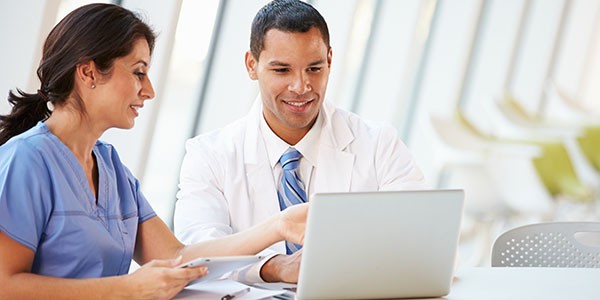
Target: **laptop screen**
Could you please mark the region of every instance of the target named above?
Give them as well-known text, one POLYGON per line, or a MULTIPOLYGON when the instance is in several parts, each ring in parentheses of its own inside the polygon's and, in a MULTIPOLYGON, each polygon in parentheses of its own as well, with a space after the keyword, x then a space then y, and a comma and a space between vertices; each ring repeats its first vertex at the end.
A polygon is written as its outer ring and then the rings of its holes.
POLYGON ((448 294, 454 268, 462 211, 464 192, 460 190, 421 190, 417 191, 396 191, 316 194, 312 197, 307 223, 297 294, 297 299, 333 299, 439 297, 448 294))

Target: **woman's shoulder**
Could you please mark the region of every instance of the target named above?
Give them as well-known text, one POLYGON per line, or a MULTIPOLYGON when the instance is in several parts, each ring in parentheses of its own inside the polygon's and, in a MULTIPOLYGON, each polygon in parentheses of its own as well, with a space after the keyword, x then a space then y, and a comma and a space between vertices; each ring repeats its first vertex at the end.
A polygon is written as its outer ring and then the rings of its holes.
POLYGON ((29 162, 44 158, 43 157, 44 149, 50 146, 51 142, 47 127, 41 122, 32 128, 12 138, 0 147, 0 161, 15 160, 19 160, 23 162, 29 162))

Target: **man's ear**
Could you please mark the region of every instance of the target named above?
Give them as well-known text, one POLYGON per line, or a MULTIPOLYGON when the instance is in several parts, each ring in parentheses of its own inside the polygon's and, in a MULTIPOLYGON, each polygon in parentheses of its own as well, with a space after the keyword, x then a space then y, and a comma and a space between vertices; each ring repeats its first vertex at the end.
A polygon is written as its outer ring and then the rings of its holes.
POLYGON ((76 65, 75 77, 85 86, 94 89, 96 86, 97 74, 97 69, 94 62, 91 59, 90 61, 76 65))
POLYGON ((251 51, 247 51, 245 54, 245 65, 249 76, 251 80, 257 80, 258 78, 256 69, 258 65, 257 59, 255 59, 251 51))
POLYGON ((327 57, 328 68, 331 68, 332 58, 332 49, 330 46, 327 57))

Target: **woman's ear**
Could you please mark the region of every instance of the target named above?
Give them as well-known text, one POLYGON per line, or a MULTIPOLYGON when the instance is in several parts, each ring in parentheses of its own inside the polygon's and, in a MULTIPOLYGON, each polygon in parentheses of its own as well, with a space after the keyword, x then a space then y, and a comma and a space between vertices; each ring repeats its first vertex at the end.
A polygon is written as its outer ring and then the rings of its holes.
POLYGON ((91 60, 87 62, 76 65, 76 79, 81 82, 83 86, 88 87, 92 89, 96 87, 97 74, 97 69, 94 62, 91 60))
POLYGON ((251 52, 252 51, 247 51, 245 54, 245 65, 248 73, 251 80, 257 80, 258 78, 256 70, 258 63, 251 52))

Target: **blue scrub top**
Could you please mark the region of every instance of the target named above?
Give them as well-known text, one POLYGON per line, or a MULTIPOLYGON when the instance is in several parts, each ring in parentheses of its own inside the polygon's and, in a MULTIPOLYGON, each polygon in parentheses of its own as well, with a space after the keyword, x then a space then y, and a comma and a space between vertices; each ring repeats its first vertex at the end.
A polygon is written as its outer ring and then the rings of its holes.
POLYGON ((34 251, 35 255, 31 272, 43 275, 70 278, 91 278, 127 274, 133 254, 138 225, 156 215, 141 192, 139 182, 121 162, 113 146, 100 141, 95 144, 93 150, 98 166, 99 180, 97 204, 82 168, 75 156, 48 128, 44 123, 39 122, 35 127, 13 138, 0 147, 0 230, 11 238, 34 251))

